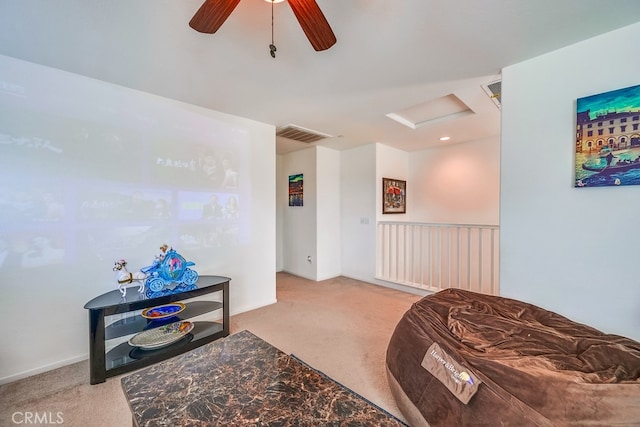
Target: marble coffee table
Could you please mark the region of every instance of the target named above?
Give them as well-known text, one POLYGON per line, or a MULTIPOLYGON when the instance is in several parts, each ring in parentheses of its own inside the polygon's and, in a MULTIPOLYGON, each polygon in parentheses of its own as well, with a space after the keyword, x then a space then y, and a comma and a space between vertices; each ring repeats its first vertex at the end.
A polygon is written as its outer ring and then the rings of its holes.
POLYGON ((279 350, 250 332, 243 331, 198 348, 186 353, 123 377, 121 383, 133 416, 133 426, 228 426, 243 425, 266 426, 405 426, 402 422, 329 378, 279 350))

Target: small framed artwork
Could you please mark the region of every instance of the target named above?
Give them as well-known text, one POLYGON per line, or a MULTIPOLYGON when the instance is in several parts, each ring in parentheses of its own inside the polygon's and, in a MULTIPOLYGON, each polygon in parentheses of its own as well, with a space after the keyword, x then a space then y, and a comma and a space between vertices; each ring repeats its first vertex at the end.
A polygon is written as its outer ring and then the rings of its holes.
POLYGON ((303 174, 289 175, 289 206, 303 206, 303 174))
POLYGON ((406 181, 397 179, 383 178, 382 185, 382 214, 402 214, 406 213, 406 181))
POLYGON ((640 185, 640 85, 637 85, 576 99, 576 108, 575 183, 575 187, 599 187, 633 185, 640 185))

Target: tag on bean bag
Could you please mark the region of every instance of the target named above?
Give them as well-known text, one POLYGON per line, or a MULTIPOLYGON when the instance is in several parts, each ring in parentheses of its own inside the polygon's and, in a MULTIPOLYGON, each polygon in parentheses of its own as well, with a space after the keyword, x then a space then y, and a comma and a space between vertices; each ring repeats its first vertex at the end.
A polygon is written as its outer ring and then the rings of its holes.
POLYGON ((458 363, 441 349, 438 344, 434 342, 427 351, 422 361, 421 366, 429 372, 436 378, 463 403, 467 404, 475 393, 476 393, 481 382, 473 372, 458 363))

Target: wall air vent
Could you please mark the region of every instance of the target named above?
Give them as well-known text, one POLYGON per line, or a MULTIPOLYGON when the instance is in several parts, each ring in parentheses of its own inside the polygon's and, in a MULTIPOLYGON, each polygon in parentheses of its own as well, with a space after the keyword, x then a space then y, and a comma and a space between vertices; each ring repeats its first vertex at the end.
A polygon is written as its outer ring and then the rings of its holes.
POLYGON ((499 80, 482 86, 485 91, 500 110, 501 108, 501 81, 499 80))
POLYGON ((298 126, 289 124, 285 126, 278 128, 276 132, 276 136, 285 138, 297 141, 306 143, 310 143, 318 141, 327 138, 331 138, 331 135, 325 134, 298 126))

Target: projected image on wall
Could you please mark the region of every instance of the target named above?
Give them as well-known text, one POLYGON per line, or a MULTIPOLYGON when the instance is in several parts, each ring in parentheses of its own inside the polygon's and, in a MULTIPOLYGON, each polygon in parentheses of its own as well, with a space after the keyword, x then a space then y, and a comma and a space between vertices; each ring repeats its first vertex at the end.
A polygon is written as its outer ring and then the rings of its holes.
POLYGON ((247 243, 250 235, 248 214, 249 181, 243 178, 249 163, 249 132, 241 127, 230 125, 179 103, 95 80, 5 57, 0 57, 0 187, 0 270, 18 273, 25 270, 63 268, 80 265, 88 271, 108 270, 116 258, 127 258, 131 265, 145 266, 161 244, 166 243, 197 262, 200 269, 234 255, 234 249, 247 243))

